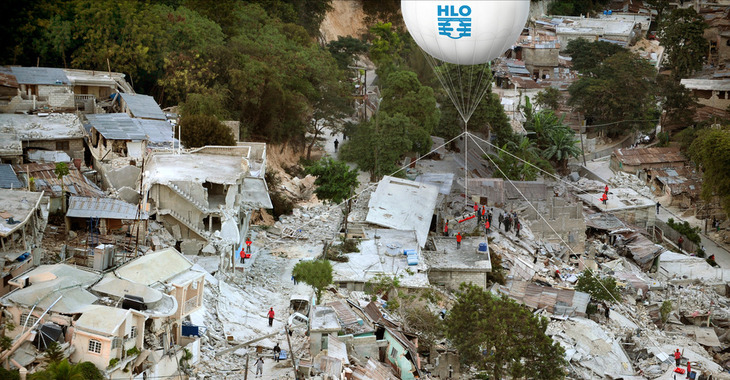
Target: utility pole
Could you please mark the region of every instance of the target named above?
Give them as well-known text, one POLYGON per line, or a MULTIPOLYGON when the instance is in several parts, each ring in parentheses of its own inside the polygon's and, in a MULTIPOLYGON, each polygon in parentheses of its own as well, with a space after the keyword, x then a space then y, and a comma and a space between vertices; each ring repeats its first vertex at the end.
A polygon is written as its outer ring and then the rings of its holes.
POLYGON ((249 361, 249 354, 250 353, 246 352, 246 362, 245 367, 244 380, 247 380, 248 373, 249 361))
POLYGON ((285 326, 285 333, 287 340, 287 341, 289 348, 289 353, 291 358, 292 366, 294 373, 294 377, 296 380, 297 376, 297 371, 294 354, 293 352, 293 348, 291 344, 289 333, 288 326, 285 326))
POLYGON ((583 161, 584 166, 586 166, 585 152, 584 148, 583 139, 583 135, 586 131, 586 123, 585 119, 584 119, 581 126, 580 133, 581 149, 582 153, 583 161))

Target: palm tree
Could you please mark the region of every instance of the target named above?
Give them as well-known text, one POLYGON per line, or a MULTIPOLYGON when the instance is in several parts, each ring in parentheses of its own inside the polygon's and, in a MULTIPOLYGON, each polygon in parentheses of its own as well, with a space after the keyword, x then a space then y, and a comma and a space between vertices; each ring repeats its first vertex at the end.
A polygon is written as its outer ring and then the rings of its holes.
POLYGON ((578 157, 582 151, 576 146, 576 141, 574 137, 574 133, 570 128, 565 127, 563 128, 556 129, 548 135, 549 145, 543 152, 543 157, 556 163, 559 171, 563 173, 567 172, 567 163, 570 157, 578 157))
POLYGON ((79 366, 72 365, 66 358, 62 361, 50 364, 46 370, 38 373, 33 379, 54 380, 84 380, 84 377, 79 366))

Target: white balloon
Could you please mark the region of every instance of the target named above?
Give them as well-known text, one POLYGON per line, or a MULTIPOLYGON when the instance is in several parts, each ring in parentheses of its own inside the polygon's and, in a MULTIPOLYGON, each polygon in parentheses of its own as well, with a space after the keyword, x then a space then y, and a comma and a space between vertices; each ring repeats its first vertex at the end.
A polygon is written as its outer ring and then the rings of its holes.
POLYGON ((401 5, 403 17, 409 32, 419 46, 425 51, 436 58, 450 63, 466 65, 485 63, 499 56, 516 41, 524 27, 529 12, 530 0, 477 0, 465 1, 443 0, 402 0, 401 5))

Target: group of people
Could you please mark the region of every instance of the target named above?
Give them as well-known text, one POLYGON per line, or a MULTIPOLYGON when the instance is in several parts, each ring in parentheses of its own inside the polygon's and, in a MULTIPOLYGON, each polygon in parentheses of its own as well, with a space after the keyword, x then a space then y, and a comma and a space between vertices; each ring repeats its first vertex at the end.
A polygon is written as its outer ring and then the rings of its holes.
POLYGON ((602 204, 607 205, 608 195, 609 188, 608 185, 605 185, 604 192, 601 198, 599 199, 604 203, 602 204))
POLYGON ((518 238, 520 237, 521 223, 518 216, 516 212, 511 211, 499 215, 498 220, 498 227, 501 228, 503 224, 507 234, 513 227, 518 238))
MULTIPOLYGON (((263 356, 259 356, 254 363, 255 373, 256 378, 263 376, 263 369, 264 361, 263 356)), ((275 362, 279 362, 280 360, 281 349, 278 342, 277 342, 273 349, 273 357, 275 362)))

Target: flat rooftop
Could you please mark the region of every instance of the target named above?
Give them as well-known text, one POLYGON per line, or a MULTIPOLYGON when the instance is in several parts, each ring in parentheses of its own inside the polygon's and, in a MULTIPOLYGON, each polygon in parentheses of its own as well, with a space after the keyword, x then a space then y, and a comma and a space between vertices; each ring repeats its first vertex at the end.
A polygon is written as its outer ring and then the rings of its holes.
POLYGON ((20 190, 0 189, 0 236, 7 236, 24 225, 26 220, 32 212, 36 211, 36 206, 43 193, 41 192, 32 192, 20 190), (20 221, 20 223, 12 224, 8 223, 8 219, 12 217, 16 221, 20 221))
POLYGON ((372 193, 368 206, 368 211, 366 222, 389 228, 406 231, 415 231, 420 248, 425 245, 439 192, 439 187, 418 182, 386 176, 378 184, 376 190, 372 193))
POLYGON ((172 182, 182 181, 208 182, 222 184, 235 184, 239 178, 245 175, 248 170, 247 161, 241 156, 194 153, 192 154, 155 154, 147 164, 145 176, 150 184, 158 183, 165 184, 172 182))
POLYGON ((359 246, 360 252, 348 253, 349 262, 333 262, 333 280, 337 282, 367 282, 379 274, 403 276, 399 280, 404 287, 425 287, 429 285, 427 274, 428 268, 421 255, 415 232, 386 229, 367 229, 365 232, 366 238, 361 241, 359 246), (403 252, 406 248, 416 250, 419 254, 417 265, 409 265, 403 252))
POLYGON ((173 248, 167 248, 162 250, 149 253, 133 260, 122 266, 116 270, 116 274, 121 278, 129 281, 145 285, 151 285, 158 282, 164 282, 190 269, 193 265, 173 248))
POLYGON ((0 129, 5 133, 16 134, 20 140, 27 141, 60 140, 68 139, 83 138, 85 134, 81 123, 78 117, 73 114, 51 114, 47 116, 16 114, 0 114, 0 129))
POLYGON ((477 250, 480 243, 485 243, 485 237, 464 237, 462 241, 460 250, 456 248, 456 238, 441 237, 433 239, 436 246, 436 251, 424 251, 423 254, 429 267, 435 269, 470 271, 480 272, 491 271, 492 268, 489 254, 483 252, 478 254, 477 250))
POLYGON ((75 323, 75 327, 88 331, 108 336, 114 335, 117 330, 126 319, 128 315, 132 313, 131 310, 115 308, 101 305, 93 305, 88 308, 75 323))

